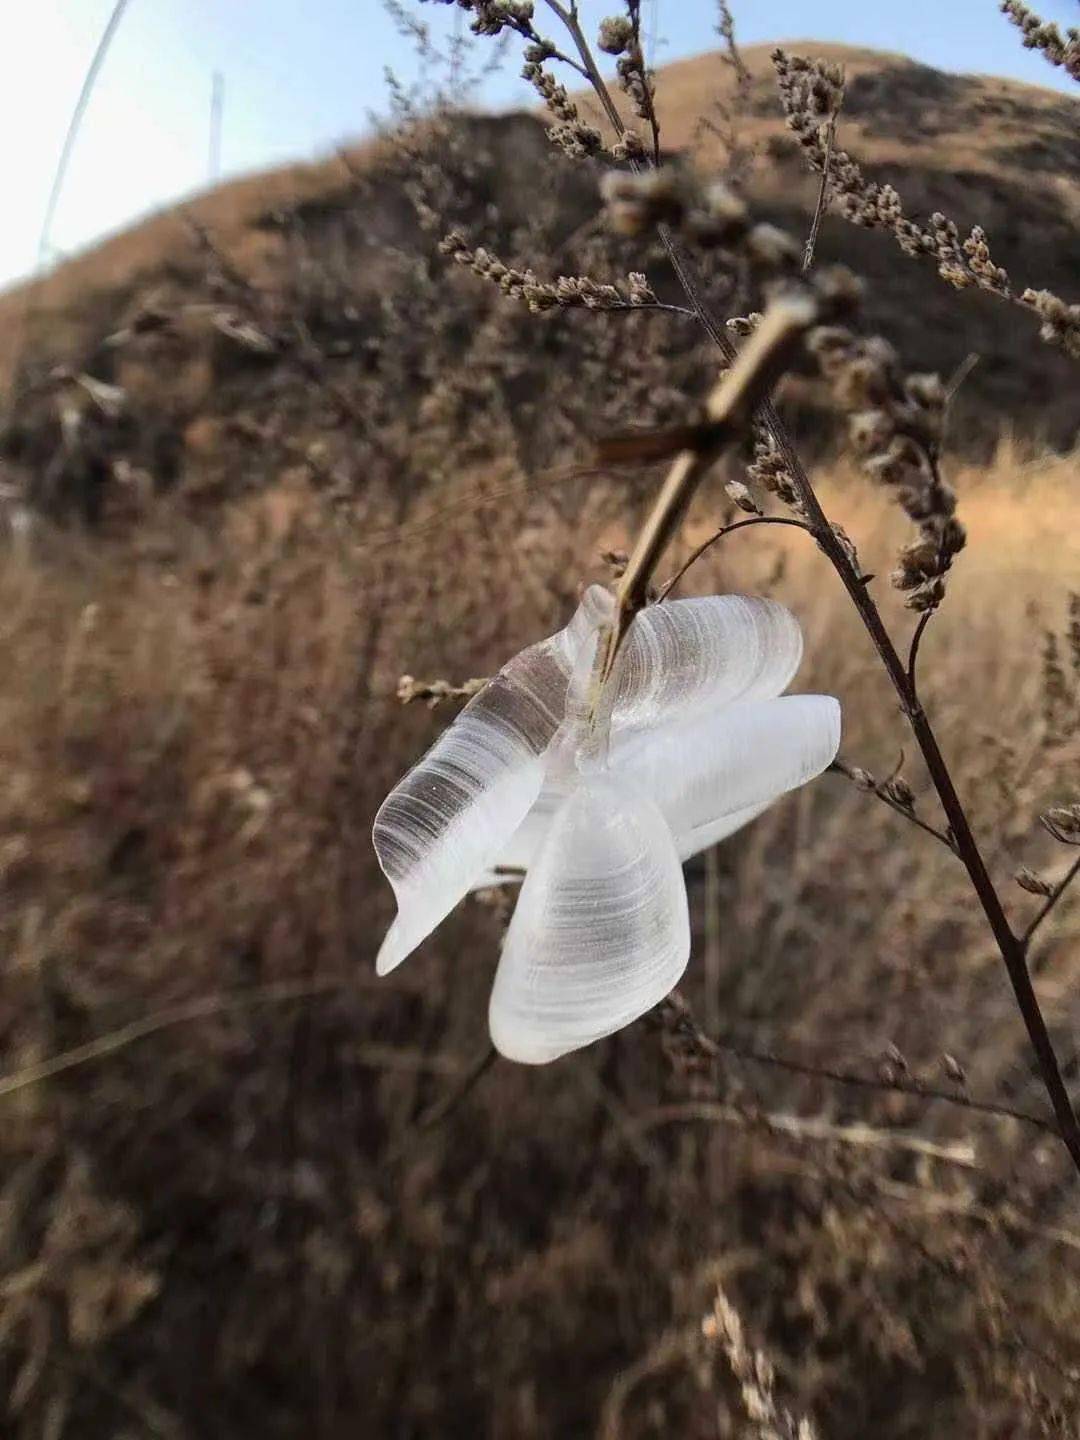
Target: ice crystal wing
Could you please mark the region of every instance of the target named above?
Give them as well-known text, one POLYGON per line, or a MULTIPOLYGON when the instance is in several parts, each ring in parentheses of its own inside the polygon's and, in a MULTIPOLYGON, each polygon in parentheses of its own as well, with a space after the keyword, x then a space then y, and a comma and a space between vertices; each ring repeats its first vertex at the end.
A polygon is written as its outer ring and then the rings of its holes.
POLYGON ((802 658, 802 634, 796 618, 778 602, 763 598, 728 595, 683 600, 648 606, 635 617, 623 645, 614 683, 616 687, 612 717, 614 730, 647 728, 706 709, 714 710, 737 701, 774 698, 787 688, 802 658))
POLYGON ((509 1058, 527 1063, 546 1063, 620 1029, 660 1001, 678 981, 689 958, 690 936, 685 886, 671 832, 657 806, 646 796, 607 776, 586 776, 555 815, 522 888, 500 961, 491 998, 490 1025, 495 1048, 509 1058))
POLYGON ((581 649, 587 646, 610 608, 610 596, 599 586, 590 588, 567 628, 517 654, 471 702, 385 800, 374 821, 373 842, 381 866, 394 889, 399 914, 387 935, 375 964, 383 975, 400 963, 442 920, 475 883, 494 865, 539 796, 545 770, 542 758, 563 718, 568 682, 581 649))
POLYGON ((723 838, 760 813, 770 802, 821 773, 835 757, 840 741, 840 707, 832 696, 798 695, 736 704, 714 713, 709 710, 653 731, 616 738, 611 753, 612 775, 644 790, 657 803, 673 831, 683 859, 723 838))

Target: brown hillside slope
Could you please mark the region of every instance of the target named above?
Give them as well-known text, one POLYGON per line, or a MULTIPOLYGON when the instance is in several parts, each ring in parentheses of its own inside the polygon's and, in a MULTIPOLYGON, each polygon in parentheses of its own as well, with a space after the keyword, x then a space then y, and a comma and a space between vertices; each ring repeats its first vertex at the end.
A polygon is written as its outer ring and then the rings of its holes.
MULTIPOLYGON (((17 359, 37 386, 59 364, 129 389, 127 460, 145 469, 158 489, 182 480, 205 490, 205 443, 196 455, 189 435, 254 404, 260 389, 286 390, 297 349, 308 345, 306 374, 329 353, 341 390, 364 404, 362 376, 381 366, 388 297, 405 304, 413 263, 433 265, 436 235, 419 232, 395 184, 396 146, 380 141, 318 164, 300 165, 231 183, 110 239, 35 284, 0 296, 0 377, 11 379, 17 359), (237 320, 272 333, 262 365, 238 354, 237 320), (281 316, 293 317, 301 289, 304 339, 280 334, 281 316), (335 288, 310 281, 319 268, 338 272, 335 288), (134 321, 156 331, 150 341, 127 333, 134 321), (418 258, 388 268, 387 249, 418 258), (164 348, 156 325, 164 315, 171 338, 164 348)), ((1080 154, 1077 103, 1055 92, 1001 80, 945 74, 894 55, 805 42, 791 47, 843 60, 849 78, 840 137, 874 180, 892 182, 917 218, 940 209, 965 230, 981 223, 1015 282, 1075 297, 1077 258, 1071 228, 1080 213, 1080 154)), ((899 260, 891 239, 827 218, 818 254, 850 263, 870 281, 869 320, 892 338, 912 366, 952 372, 971 352, 980 357, 953 417, 953 444, 992 437, 1003 427, 1062 446, 1073 443, 1080 420, 1072 366, 1038 339, 1036 322, 985 294, 955 296, 923 261, 899 260)), ((522 257, 543 274, 585 267, 578 236, 596 207, 590 168, 553 167, 530 119, 519 115, 510 122, 460 121, 466 134, 479 130, 497 178, 492 193, 479 165, 461 188, 456 220, 473 240, 504 248, 510 230, 531 224, 537 191, 545 193, 544 239, 522 257), (492 201, 505 224, 492 223, 492 201)), ((755 154, 748 184, 759 205, 798 232, 806 230, 816 186, 782 121, 766 47, 753 47, 746 56, 754 78, 739 129, 755 154)), ((665 148, 695 151, 703 166, 723 164, 722 143, 700 122, 731 95, 731 72, 715 54, 668 66, 658 78, 665 148)), ((466 337, 451 325, 408 363, 409 377, 370 429, 412 423, 431 388, 431 373, 473 362, 466 337)), ((17 436, 3 448, 11 462, 43 463, 55 448, 55 396, 44 408, 15 403, 17 436)), ((521 384, 535 394, 548 383, 550 357, 573 329, 559 317, 521 384)), ((501 307, 473 284, 470 299, 478 321, 501 307)), ((566 448, 541 446, 534 463, 545 464, 566 448)), ((650 419, 632 409, 619 419, 650 419)), ((663 284, 660 263, 649 274, 663 284)))

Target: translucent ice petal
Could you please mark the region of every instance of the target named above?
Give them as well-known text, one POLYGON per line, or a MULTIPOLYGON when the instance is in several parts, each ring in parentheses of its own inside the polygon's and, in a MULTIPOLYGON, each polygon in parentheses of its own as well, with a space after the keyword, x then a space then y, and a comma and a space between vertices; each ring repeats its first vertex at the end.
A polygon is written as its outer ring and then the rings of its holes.
POLYGON ((769 599, 731 595, 706 597, 651 605, 636 616, 623 645, 615 678, 614 729, 642 729, 707 708, 711 710, 740 700, 765 699, 780 695, 795 674, 802 656, 802 635, 797 621, 785 607, 769 599))
POLYGON ((585 778, 555 815, 521 891, 497 971, 490 1007, 490 1029, 496 1049, 509 1058, 528 1063, 545 1063, 622 1028, 661 1000, 677 984, 689 958, 690 938, 685 885, 670 831, 655 803, 625 784, 596 774, 585 778))
POLYGON ((610 612, 611 598, 599 585, 589 589, 565 630, 518 653, 469 704, 420 761, 389 794, 376 817, 372 836, 378 859, 396 894, 399 913, 379 952, 375 966, 381 975, 394 968, 433 930, 497 858, 538 797, 545 772, 542 757, 563 719, 568 681, 579 656, 610 612))
POLYGON ((840 741, 840 709, 837 700, 829 696, 799 695, 737 704, 715 713, 706 712, 650 732, 616 738, 611 755, 612 776, 616 781, 625 778, 655 800, 675 834, 680 855, 685 858, 740 828, 779 796, 820 774, 835 757, 840 741))
POLYGON ((763 813, 779 797, 771 797, 770 799, 720 816, 713 821, 676 836, 677 849, 681 863, 728 838, 763 813))
POLYGON ((542 845, 554 815, 568 797, 570 791, 564 783, 554 781, 547 775, 540 792, 526 816, 501 848, 491 865, 473 882, 472 889, 486 888, 517 878, 516 872, 528 870, 542 845))

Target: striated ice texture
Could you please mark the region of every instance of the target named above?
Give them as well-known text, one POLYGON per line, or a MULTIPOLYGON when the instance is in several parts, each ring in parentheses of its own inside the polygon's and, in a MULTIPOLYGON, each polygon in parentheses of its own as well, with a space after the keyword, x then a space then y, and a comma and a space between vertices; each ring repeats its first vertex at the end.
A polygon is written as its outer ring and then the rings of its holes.
POLYGON ((677 981, 689 957, 689 928, 681 861, 736 831, 783 794, 823 771, 835 756, 840 736, 840 706, 829 696, 781 696, 802 659, 802 636, 796 620, 776 601, 735 596, 709 597, 651 606, 634 618, 603 696, 596 694, 598 662, 615 607, 609 591, 593 585, 566 629, 516 655, 468 706, 383 803, 374 826, 374 847, 398 899, 398 915, 376 959, 380 974, 391 970, 434 929, 469 889, 506 879, 505 872, 527 872, 496 977, 489 1014, 493 1041, 505 1056, 533 1063, 545 1062, 618 1029, 659 1001, 677 981))
POLYGON ((378 974, 388 973, 424 939, 465 895, 481 870, 490 865, 529 811, 541 789, 544 767, 542 758, 561 721, 572 652, 564 631, 517 654, 463 710, 456 720, 388 796, 376 816, 372 835, 377 856, 398 900, 398 914, 375 961, 378 974))
POLYGON ((777 696, 787 687, 800 665, 803 647, 798 621, 781 605, 768 599, 737 596, 714 596, 649 606, 635 618, 621 650, 618 672, 614 680, 613 730, 647 728, 708 708, 714 711, 735 701, 777 696))
POLYGON ((589 775, 557 813, 523 885, 499 963, 490 1004, 490 1030, 495 1047, 507 1058, 528 1063, 545 1063, 619 1029, 658 1003, 677 984, 690 956, 690 935, 685 885, 671 833, 653 801, 605 775, 589 775))

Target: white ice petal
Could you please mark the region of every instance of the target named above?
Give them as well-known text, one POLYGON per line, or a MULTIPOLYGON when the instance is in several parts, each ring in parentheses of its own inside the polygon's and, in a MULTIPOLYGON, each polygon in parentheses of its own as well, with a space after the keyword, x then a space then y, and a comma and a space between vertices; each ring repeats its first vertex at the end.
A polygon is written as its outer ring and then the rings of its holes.
POLYGON ((499 851, 491 866, 478 876, 470 888, 475 889, 487 888, 519 878, 516 872, 529 870, 543 842, 554 815, 567 798, 569 791, 561 780, 553 781, 551 776, 546 776, 541 790, 527 815, 499 851))
POLYGON ((721 815, 711 822, 697 827, 676 837, 677 849, 681 863, 685 861, 726 839, 751 822, 768 809, 776 797, 721 815))
POLYGON ((661 1000, 679 980, 689 958, 690 936, 685 886, 671 833, 655 803, 626 784, 598 775, 586 777, 553 817, 545 840, 524 883, 502 953, 491 997, 490 1026, 495 1047, 508 1058, 528 1063, 545 1063, 622 1028, 661 1000))
POLYGON ((611 753, 612 778, 625 779, 655 799, 673 831, 683 859, 732 832, 751 819, 776 798, 821 773, 835 757, 840 742, 840 708, 833 696, 797 695, 733 705, 717 713, 706 712, 647 733, 617 737, 611 753))
POLYGON ((402 961, 445 917, 469 889, 476 876, 491 864, 536 799, 543 779, 543 761, 520 731, 495 711, 460 716, 419 765, 397 785, 378 812, 373 833, 377 855, 397 897, 398 913, 375 962, 378 974, 385 974, 402 961))
POLYGON ((387 935, 375 963, 382 975, 395 967, 428 935, 496 861, 540 794, 544 773, 542 757, 563 719, 568 681, 580 653, 610 613, 611 597, 598 585, 589 589, 568 627, 517 654, 471 702, 385 800, 376 817, 372 834, 376 853, 398 900, 398 916, 387 935))
POLYGON ((802 658, 802 635, 797 621, 785 607, 770 599, 732 595, 705 597, 651 605, 636 616, 623 645, 615 683, 613 729, 641 729, 742 700, 773 698, 781 693, 793 677, 802 658))

